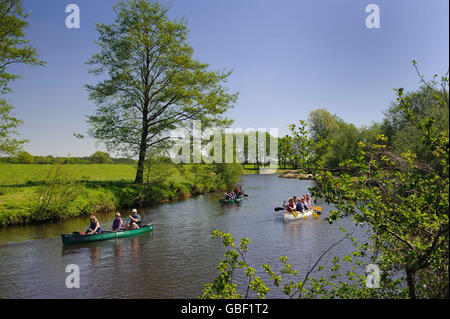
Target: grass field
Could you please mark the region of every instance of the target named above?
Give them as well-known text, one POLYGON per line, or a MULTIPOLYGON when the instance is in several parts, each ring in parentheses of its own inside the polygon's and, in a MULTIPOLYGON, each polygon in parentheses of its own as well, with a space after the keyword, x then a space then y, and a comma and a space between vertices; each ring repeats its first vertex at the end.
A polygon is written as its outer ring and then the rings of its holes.
MULTIPOLYGON (((90 164, 88 165, 64 165, 73 175, 74 178, 78 181, 83 181, 87 180, 92 181, 133 181, 136 173, 136 167, 132 165, 106 164, 90 164)), ((4 186, 21 185, 30 185, 30 184, 42 182, 51 170, 54 165, 22 164, 0 164, 0 185, 4 186)))

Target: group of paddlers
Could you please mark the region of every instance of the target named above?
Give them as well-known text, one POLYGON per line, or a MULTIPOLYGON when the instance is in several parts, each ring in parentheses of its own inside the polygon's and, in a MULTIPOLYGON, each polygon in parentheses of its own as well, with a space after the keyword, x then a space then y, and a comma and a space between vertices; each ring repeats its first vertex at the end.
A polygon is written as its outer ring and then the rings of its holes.
POLYGON ((283 206, 287 212, 294 212, 292 211, 300 212, 304 212, 308 211, 312 209, 312 200, 310 194, 307 193, 307 194, 301 197, 302 198, 294 196, 289 198, 287 202, 285 201, 283 202, 283 206))
POLYGON ((243 192, 242 184, 241 186, 240 184, 236 186, 234 190, 230 190, 226 192, 225 193, 225 199, 229 200, 234 199, 236 199, 240 198, 245 195, 244 190, 243 192))
MULTIPOLYGON (((136 209, 132 209, 132 215, 129 216, 129 221, 126 225, 124 221, 121 217, 121 214, 117 212, 111 228, 112 231, 117 231, 132 230, 139 229, 141 222, 141 218, 136 209)), ((87 235, 96 234, 100 234, 102 231, 101 225, 98 220, 95 216, 91 216, 90 219, 91 223, 89 229, 84 233, 87 235)))

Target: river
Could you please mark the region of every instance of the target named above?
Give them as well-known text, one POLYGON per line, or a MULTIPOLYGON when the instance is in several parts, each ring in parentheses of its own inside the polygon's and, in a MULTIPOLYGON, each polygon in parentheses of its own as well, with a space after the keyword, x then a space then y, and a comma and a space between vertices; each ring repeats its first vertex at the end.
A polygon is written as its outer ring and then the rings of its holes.
MULTIPOLYGON (((251 240, 247 260, 271 289, 267 298, 281 298, 285 297, 279 288, 270 285, 270 280, 260 267, 264 263, 271 264, 273 270, 281 270, 280 256, 289 256, 288 261, 303 275, 310 263, 314 263, 324 250, 343 237, 341 225, 359 239, 368 237, 363 229, 345 220, 330 225, 325 219, 331 208, 319 200, 315 205, 323 207, 323 213, 319 219, 310 218, 285 224, 281 214, 273 211, 289 196, 304 194, 314 182, 280 178, 275 175, 244 175, 241 180, 249 197, 239 204, 221 205, 217 202, 223 194, 215 193, 145 209, 140 212, 144 223, 150 222, 154 223, 154 232, 134 237, 75 246, 63 247, 59 234, 85 230, 89 223, 88 218, 76 218, 60 223, 32 226, 23 226, 0 229, 0 298, 196 298, 202 294, 203 284, 211 282, 218 273, 217 266, 222 259, 225 251, 220 240, 211 239, 211 232, 216 229, 231 233, 237 243, 243 235, 251 240), (66 266, 74 263, 80 267, 80 289, 70 289, 66 288, 66 266)), ((341 257, 353 251, 351 240, 346 240, 337 246, 324 257, 321 264, 327 266, 335 255, 341 257)), ((113 214, 97 216, 105 229, 112 223, 113 214)), ((122 216, 128 216, 129 212, 123 212, 122 216)), ((238 276, 238 281, 242 281, 242 276, 238 276)))

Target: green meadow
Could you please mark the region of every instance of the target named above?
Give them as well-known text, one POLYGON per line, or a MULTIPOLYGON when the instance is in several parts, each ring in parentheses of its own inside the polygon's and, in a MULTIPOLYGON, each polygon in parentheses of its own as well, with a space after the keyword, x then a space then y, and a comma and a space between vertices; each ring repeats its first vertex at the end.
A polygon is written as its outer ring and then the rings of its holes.
MULTIPOLYGON (((127 181, 132 182, 136 173, 136 169, 134 165, 116 164, 91 164, 87 165, 63 165, 69 170, 70 170, 76 180, 81 181, 89 180, 90 181, 127 181)), ((0 164, 0 185, 5 186, 13 186, 28 185, 42 182, 53 167, 52 165, 26 164, 0 164)))

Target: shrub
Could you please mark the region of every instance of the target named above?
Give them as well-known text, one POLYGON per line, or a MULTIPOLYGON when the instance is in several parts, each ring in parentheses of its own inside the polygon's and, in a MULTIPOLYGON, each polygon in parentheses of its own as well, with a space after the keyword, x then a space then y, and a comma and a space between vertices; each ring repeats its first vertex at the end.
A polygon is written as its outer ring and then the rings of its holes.
POLYGON ((70 204, 77 196, 80 192, 80 187, 76 185, 73 176, 69 170, 61 164, 57 164, 49 170, 47 175, 44 180, 42 185, 37 189, 35 197, 32 201, 31 208, 31 217, 32 221, 50 221, 58 219, 65 216, 68 212, 68 208, 70 204))

